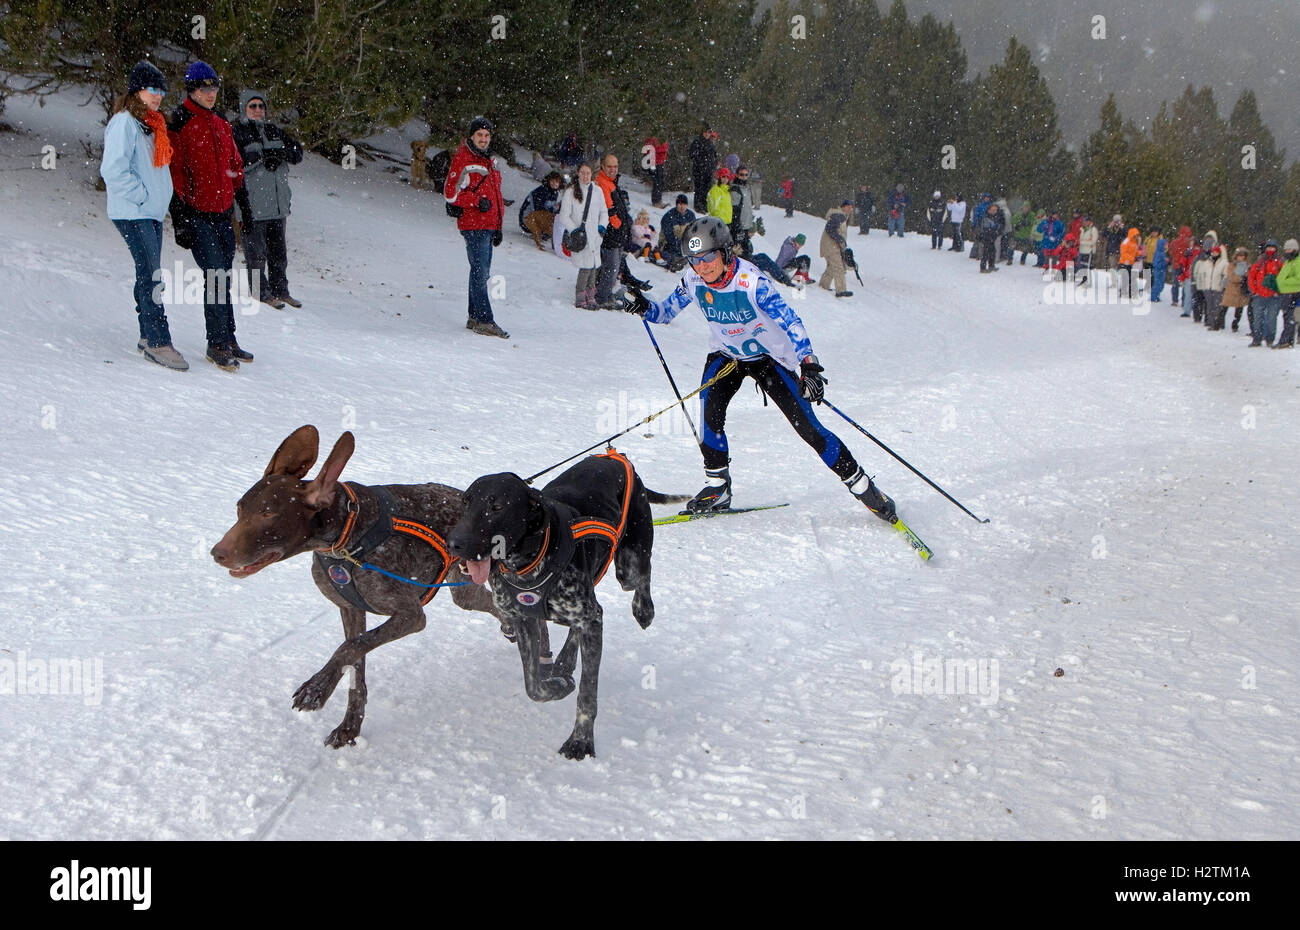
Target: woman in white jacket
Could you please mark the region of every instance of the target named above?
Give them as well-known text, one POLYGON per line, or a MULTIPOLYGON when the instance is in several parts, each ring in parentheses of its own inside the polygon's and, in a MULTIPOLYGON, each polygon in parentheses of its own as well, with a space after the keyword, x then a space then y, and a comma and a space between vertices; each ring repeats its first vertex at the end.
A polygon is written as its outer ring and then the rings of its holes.
POLYGON ((587 242, 582 250, 570 250, 570 260, 579 268, 575 287, 575 308, 592 310, 598 309, 596 298, 597 279, 601 265, 600 244, 609 219, 603 196, 592 182, 593 172, 590 165, 584 163, 578 169, 576 178, 563 194, 557 219, 570 236, 581 227, 585 230, 587 242))
POLYGON ((1193 276, 1197 292, 1204 294, 1204 325, 1211 330, 1223 330, 1226 310, 1222 303, 1223 294, 1227 281, 1228 267, 1230 263, 1221 246, 1215 244, 1211 249, 1210 260, 1198 262, 1194 267, 1193 276))

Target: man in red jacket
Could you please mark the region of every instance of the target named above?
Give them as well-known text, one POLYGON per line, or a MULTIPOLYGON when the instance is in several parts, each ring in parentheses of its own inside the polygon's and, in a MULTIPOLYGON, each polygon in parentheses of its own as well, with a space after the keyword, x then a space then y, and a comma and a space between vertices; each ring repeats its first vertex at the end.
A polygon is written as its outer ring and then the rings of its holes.
POLYGON ((1170 276, 1171 286, 1171 307, 1181 307, 1180 294, 1181 283, 1187 276, 1187 264, 1185 253, 1192 243, 1191 229, 1187 226, 1181 226, 1178 234, 1168 245, 1168 252, 1171 264, 1170 276))
POLYGON ((1284 264, 1278 254, 1278 242, 1270 238, 1265 244, 1263 254, 1249 270, 1247 280, 1252 299, 1252 310, 1255 315, 1255 337, 1248 347, 1271 346, 1276 335, 1277 315, 1283 302, 1277 287, 1277 275, 1284 264))
POLYGON ((204 308, 208 347, 205 357, 225 371, 238 371, 241 362, 252 362, 253 355, 238 347, 229 289, 236 247, 232 221, 235 192, 243 183, 242 158, 233 140, 230 123, 214 110, 220 83, 217 73, 204 61, 196 61, 188 67, 184 78, 188 96, 168 120, 168 134, 173 154, 170 166, 174 190, 170 209, 177 245, 191 250, 195 260, 205 273, 204 308))
POLYGON ((662 200, 665 166, 668 153, 668 143, 659 141, 656 136, 648 136, 645 141, 645 146, 651 149, 651 164, 649 171, 652 177, 652 207, 663 209, 665 205, 662 200))
POLYGON ((494 126, 484 117, 478 116, 471 122, 468 134, 451 161, 444 191, 448 212, 457 218, 457 226, 465 240, 470 271, 469 281, 467 329, 479 334, 509 338, 509 334, 498 326, 494 320, 487 287, 494 247, 501 244, 504 208, 500 174, 488 152, 494 126))

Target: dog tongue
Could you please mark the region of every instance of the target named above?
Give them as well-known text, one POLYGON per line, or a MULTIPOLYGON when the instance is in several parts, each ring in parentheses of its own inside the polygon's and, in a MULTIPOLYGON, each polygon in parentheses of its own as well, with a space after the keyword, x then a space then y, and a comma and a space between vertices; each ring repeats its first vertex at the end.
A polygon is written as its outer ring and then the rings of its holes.
POLYGON ((490 559, 472 560, 466 559, 465 563, 471 578, 475 584, 481 585, 485 585, 488 579, 491 563, 490 559))

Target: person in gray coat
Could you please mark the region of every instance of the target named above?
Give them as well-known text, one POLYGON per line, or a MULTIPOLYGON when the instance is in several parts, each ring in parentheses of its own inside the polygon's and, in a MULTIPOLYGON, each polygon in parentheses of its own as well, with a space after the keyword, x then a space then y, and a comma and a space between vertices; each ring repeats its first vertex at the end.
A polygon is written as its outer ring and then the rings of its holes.
POLYGON ((232 126, 233 137, 244 162, 244 183, 235 196, 241 211, 250 292, 272 307, 280 310, 286 303, 299 308, 302 303, 290 295, 287 280, 286 220, 290 212, 289 166, 301 162, 303 155, 302 145, 281 129, 266 120, 267 105, 265 93, 246 89, 240 96, 240 116, 232 126))

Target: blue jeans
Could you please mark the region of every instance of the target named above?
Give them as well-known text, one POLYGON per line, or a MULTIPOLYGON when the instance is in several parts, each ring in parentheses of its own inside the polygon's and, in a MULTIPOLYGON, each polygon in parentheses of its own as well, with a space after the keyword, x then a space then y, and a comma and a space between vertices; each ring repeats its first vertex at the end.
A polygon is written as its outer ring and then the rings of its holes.
POLYGON ((112 221, 125 240, 135 265, 136 277, 134 292, 140 337, 152 348, 170 345, 171 341, 168 322, 162 304, 155 298, 155 288, 161 285, 160 258, 162 235, 162 222, 146 219, 112 221))
POLYGON ((1281 304, 1283 325, 1282 331, 1277 344, 1289 344, 1295 341, 1296 326, 1295 321, 1295 311, 1297 304, 1297 294, 1284 294, 1279 299, 1281 304))
POLYGON ((1171 290, 1171 304, 1175 306, 1180 306, 1180 283, 1178 279, 1177 272, 1174 272, 1170 282, 1171 290))
POLYGON ((465 240, 469 266, 468 305, 468 317, 476 322, 490 323, 494 321, 488 293, 487 284, 490 273, 493 246, 492 241, 497 231, 492 230, 462 230, 461 233, 465 240))
POLYGON ((230 283, 236 249, 230 214, 192 211, 191 218, 195 239, 191 251, 195 260, 204 273, 204 307, 207 341, 210 346, 221 346, 232 342, 235 337, 235 322, 230 297, 230 283))
POLYGON ((902 237, 904 233, 904 217, 901 215, 895 218, 891 215, 888 220, 888 236, 894 235, 896 230, 898 236, 902 237))
POLYGON ((1281 296, 1267 297, 1260 297, 1256 296, 1253 301, 1256 317, 1256 338, 1266 345, 1273 343, 1277 333, 1277 315, 1282 305, 1282 300, 1281 296))

